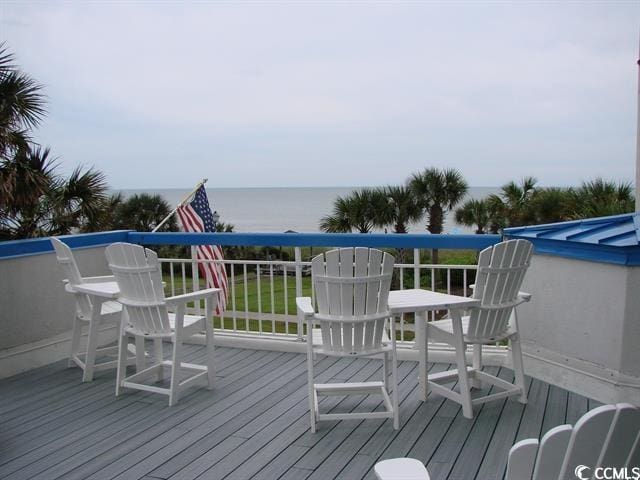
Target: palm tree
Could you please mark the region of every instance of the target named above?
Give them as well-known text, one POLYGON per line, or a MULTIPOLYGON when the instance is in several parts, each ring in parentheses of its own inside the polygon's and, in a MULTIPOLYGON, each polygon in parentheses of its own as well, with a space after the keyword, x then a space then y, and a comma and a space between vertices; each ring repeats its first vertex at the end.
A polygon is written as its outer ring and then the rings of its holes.
POLYGON ((333 214, 321 217, 320 229, 328 233, 349 233, 355 230, 361 233, 369 233, 376 227, 384 225, 385 221, 385 210, 388 204, 387 198, 381 190, 369 188, 364 188, 354 191, 344 197, 339 197, 334 201, 333 214))
POLYGON ((0 211, 7 210, 14 211, 27 205, 32 205, 43 193, 50 180, 50 173, 53 166, 49 158, 49 149, 32 151, 29 130, 38 126, 45 112, 45 97, 39 92, 42 88, 35 80, 15 67, 13 55, 5 48, 4 43, 0 43, 0 211))
POLYGON ((409 186, 426 212, 428 217, 427 230, 433 234, 442 234, 445 214, 456 206, 464 197, 468 190, 468 185, 459 171, 455 169, 448 169, 440 170, 436 168, 429 168, 421 172, 413 174, 409 180, 409 186))
POLYGON ((573 218, 584 218, 605 216, 626 213, 634 211, 635 203, 632 185, 627 182, 616 183, 612 181, 607 181, 601 178, 596 179, 582 183, 581 187, 575 190, 573 195, 574 207, 572 214, 573 218))
MULTIPOLYGON (((39 172, 46 172, 48 183, 41 191, 24 194, 24 185, 32 178, 28 175, 16 175, 16 182, 12 187, 14 201, 0 212, 0 238, 5 239, 30 238, 44 236, 68 234, 78 231, 91 231, 85 226, 94 222, 101 214, 106 196, 107 187, 103 173, 90 169, 83 172, 79 167, 67 178, 57 175, 51 166, 49 170, 46 158, 37 148, 30 156, 37 158, 30 163, 44 166, 39 172)), ((13 164, 24 169, 20 160, 13 164)))
MULTIPOLYGON (((131 229, 142 232, 147 232, 151 231, 165 218, 171 213, 172 209, 168 202, 160 195, 143 193, 133 195, 121 203, 116 210, 114 227, 118 229, 131 229)), ((161 227, 160 231, 173 231, 177 230, 177 226, 175 215, 172 215, 166 223, 161 227)))
POLYGON ((573 190, 569 188, 553 187, 537 189, 532 197, 530 206, 533 214, 533 223, 538 224, 561 222, 570 219, 573 190))
POLYGON ((45 101, 41 85, 14 65, 14 56, 0 43, 0 239, 24 238, 47 235, 69 233, 74 230, 83 230, 88 225, 97 222, 105 203, 106 183, 103 174, 92 169, 84 171, 78 167, 68 179, 56 174, 56 161, 51 157, 49 149, 40 147, 30 139, 30 131, 39 125, 45 113, 45 101))
POLYGON ((406 186, 388 186, 380 189, 380 195, 387 199, 385 208, 381 213, 383 224, 380 226, 392 225, 395 233, 408 233, 408 224, 416 222, 421 220, 423 216, 423 211, 420 204, 416 200, 416 198, 412 191, 406 186))
MULTIPOLYGON (((468 185, 461 173, 457 170, 452 168, 441 170, 434 168, 427 168, 422 172, 414 173, 408 180, 409 187, 417 197, 420 204, 427 214, 428 219, 427 230, 433 234, 439 234, 443 232, 444 218, 447 212, 455 207, 464 197, 468 190, 468 185)), ((438 263, 438 251, 434 248, 432 256, 433 263, 438 263)))
POLYGON ((45 98, 41 92, 42 86, 29 76, 16 68, 13 54, 9 53, 4 43, 0 43, 0 157, 3 161, 12 158, 15 152, 27 150, 31 142, 28 132, 39 124, 45 113, 45 98))
POLYGON ((492 221, 490 211, 490 204, 485 200, 469 199, 462 206, 455 211, 455 219, 456 223, 470 227, 477 226, 475 233, 478 234, 485 234, 490 226, 492 221))
POLYGON ((504 185, 500 194, 493 194, 489 196, 489 201, 492 207, 500 212, 501 219, 500 224, 501 228, 507 227, 520 226, 533 223, 534 217, 531 208, 531 199, 535 193, 537 180, 533 177, 526 177, 521 180, 520 185, 512 181, 504 185))

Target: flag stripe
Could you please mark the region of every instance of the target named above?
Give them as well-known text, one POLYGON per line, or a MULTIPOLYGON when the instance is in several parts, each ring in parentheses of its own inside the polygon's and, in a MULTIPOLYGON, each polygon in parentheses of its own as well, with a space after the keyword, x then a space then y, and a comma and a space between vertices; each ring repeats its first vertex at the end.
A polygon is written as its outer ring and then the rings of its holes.
MULTIPOLYGON (((196 258, 199 271, 205 282, 207 288, 221 288, 215 314, 221 315, 226 306, 228 291, 228 282, 222 249, 216 245, 197 245, 196 250, 196 258)), ((196 192, 192 201, 184 205, 178 207, 177 211, 182 230, 186 232, 215 232, 215 225, 204 187, 200 186, 196 192)))

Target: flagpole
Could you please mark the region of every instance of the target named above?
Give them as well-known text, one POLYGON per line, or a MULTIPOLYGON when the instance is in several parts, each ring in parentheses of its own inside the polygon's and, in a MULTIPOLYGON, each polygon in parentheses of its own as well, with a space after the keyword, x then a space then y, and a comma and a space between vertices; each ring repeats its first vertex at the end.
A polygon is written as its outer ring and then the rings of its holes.
POLYGON ((199 188, 205 184, 209 179, 205 178, 200 182, 199 182, 193 190, 185 196, 171 212, 152 230, 152 233, 158 230, 176 213, 177 209, 185 203, 196 193, 199 188))

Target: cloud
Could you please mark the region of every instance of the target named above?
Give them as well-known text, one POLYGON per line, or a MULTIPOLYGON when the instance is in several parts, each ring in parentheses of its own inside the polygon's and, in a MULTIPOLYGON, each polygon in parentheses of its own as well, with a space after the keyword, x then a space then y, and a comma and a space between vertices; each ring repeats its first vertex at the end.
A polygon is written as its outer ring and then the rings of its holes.
MULTIPOLYGON (((194 169, 207 168, 206 157, 226 158, 220 179, 233 186, 239 164, 252 166, 241 177, 251 185, 336 183, 335 174, 315 168, 311 180, 298 167, 301 157, 342 171, 341 185, 376 183, 403 179, 412 171, 430 164, 456 165, 476 184, 494 185, 532 173, 548 183, 565 183, 598 173, 605 155, 621 167, 608 170, 626 178, 632 174, 638 5, 621 3, 520 4, 352 3, 339 4, 297 3, 21 3, 5 4, 0 27, 26 70, 47 85, 51 114, 41 133, 69 163, 93 159, 115 181, 130 184, 135 181, 121 171, 134 153, 142 171, 160 159, 190 151, 194 169), (548 164, 539 159, 559 159, 548 164)), ((177 186, 178 175, 155 173, 159 186, 177 186)))

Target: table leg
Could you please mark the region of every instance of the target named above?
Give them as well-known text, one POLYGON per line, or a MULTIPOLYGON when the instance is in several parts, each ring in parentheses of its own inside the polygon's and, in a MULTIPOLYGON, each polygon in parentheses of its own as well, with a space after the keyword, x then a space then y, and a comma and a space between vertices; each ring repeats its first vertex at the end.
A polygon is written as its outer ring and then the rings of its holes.
POLYGON ((422 400, 426 401, 428 393, 428 388, 427 367, 428 357, 427 332, 426 323, 428 319, 428 311, 423 312, 416 312, 416 321, 417 325, 416 332, 416 340, 418 345, 419 357, 419 379, 420 395, 422 400))

